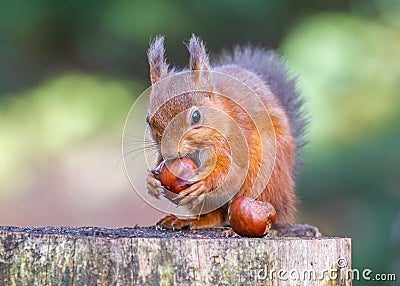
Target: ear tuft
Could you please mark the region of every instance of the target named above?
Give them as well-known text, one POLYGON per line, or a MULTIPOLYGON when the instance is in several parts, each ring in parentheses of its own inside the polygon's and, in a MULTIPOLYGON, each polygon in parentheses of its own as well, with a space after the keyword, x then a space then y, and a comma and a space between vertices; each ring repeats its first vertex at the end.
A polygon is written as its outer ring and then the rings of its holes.
POLYGON ((198 37, 196 37, 193 33, 192 36, 187 46, 190 56, 189 62, 191 70, 208 70, 210 69, 209 58, 207 53, 206 48, 202 40, 198 37))
POLYGON ((168 75, 169 66, 166 61, 165 56, 164 40, 164 36, 156 36, 150 44, 148 52, 148 59, 150 67, 150 75, 151 83, 153 84, 157 82, 168 75))

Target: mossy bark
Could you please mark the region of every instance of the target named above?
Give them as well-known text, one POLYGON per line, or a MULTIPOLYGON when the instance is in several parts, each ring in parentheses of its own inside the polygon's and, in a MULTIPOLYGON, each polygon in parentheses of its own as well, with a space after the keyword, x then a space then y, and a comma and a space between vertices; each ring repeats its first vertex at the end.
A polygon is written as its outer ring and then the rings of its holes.
POLYGON ((153 228, 111 229, 85 228, 20 228, 0 227, 0 285, 7 285, 351 285, 351 278, 346 275, 351 266, 351 242, 349 238, 281 237, 267 237, 259 239, 239 238, 223 238, 220 229, 194 232, 176 232, 157 230, 153 228))

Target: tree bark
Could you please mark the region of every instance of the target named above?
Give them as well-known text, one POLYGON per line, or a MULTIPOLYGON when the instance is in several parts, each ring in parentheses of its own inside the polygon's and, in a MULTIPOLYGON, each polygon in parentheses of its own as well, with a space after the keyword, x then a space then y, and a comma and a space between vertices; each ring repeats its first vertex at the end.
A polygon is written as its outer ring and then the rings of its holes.
POLYGON ((28 228, 8 227, 0 227, 0 285, 7 285, 351 285, 351 278, 348 271, 351 267, 351 240, 347 238, 320 237, 319 232, 315 228, 305 225, 293 225, 289 227, 273 230, 269 236, 262 238, 225 238, 221 229, 190 231, 174 231, 160 230, 154 227, 143 227, 111 229, 88 227, 84 228, 54 227, 28 228))

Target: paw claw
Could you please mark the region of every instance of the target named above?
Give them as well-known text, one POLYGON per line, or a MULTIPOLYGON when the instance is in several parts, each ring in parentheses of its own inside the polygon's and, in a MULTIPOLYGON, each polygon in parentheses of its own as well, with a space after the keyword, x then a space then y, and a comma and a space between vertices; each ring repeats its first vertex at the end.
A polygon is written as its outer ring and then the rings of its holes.
POLYGON ((176 201, 181 199, 185 196, 183 195, 181 193, 179 194, 173 198, 171 199, 174 201, 176 201))
POLYGON ((205 197, 204 193, 203 195, 201 195, 195 198, 191 201, 191 204, 189 208, 192 209, 196 208, 197 207, 202 203, 204 202, 205 197))
POLYGON ((206 186, 203 181, 199 181, 186 189, 182 191, 175 197, 171 200, 176 201, 180 200, 177 204, 178 206, 185 205, 189 203, 192 203, 192 208, 194 206, 193 205, 197 205, 203 200, 207 189, 206 186), (200 201, 194 204, 193 203, 193 201, 199 200, 197 199, 200 199, 200 201))
POLYGON ((188 196, 183 198, 179 201, 178 205, 184 205, 188 203, 192 200, 195 198, 193 198, 188 196))
POLYGON ((222 234, 223 236, 228 238, 229 237, 238 237, 239 235, 235 232, 234 232, 232 228, 227 229, 223 230, 223 234, 222 234))
POLYGON ((163 229, 177 230, 186 229, 186 228, 191 229, 196 229, 195 224, 194 222, 198 220, 195 218, 180 219, 173 215, 168 215, 166 216, 156 223, 156 227, 157 226, 163 229))
POLYGON ((165 189, 162 185, 160 181, 155 178, 153 174, 149 173, 146 177, 147 190, 148 194, 155 198, 160 199, 160 195, 164 195, 165 189))

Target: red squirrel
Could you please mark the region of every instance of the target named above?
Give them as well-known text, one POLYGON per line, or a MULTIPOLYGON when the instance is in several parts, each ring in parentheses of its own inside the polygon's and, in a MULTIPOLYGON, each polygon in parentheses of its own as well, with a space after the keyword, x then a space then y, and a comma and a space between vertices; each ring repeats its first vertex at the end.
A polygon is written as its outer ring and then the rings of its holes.
MULTIPOLYGON (((268 182, 255 199, 270 203, 276 208, 278 224, 294 223, 296 209, 295 182, 295 174, 299 159, 298 153, 305 143, 304 134, 307 121, 303 111, 303 100, 296 86, 296 79, 289 76, 288 69, 282 60, 272 51, 257 47, 245 46, 237 46, 230 52, 224 52, 219 60, 211 63, 204 43, 197 37, 193 35, 187 45, 189 52, 189 69, 178 71, 167 64, 165 56, 164 37, 160 36, 153 40, 148 51, 148 56, 152 86, 169 77, 187 71, 204 71, 217 72, 239 80, 254 91, 264 106, 268 109, 269 117, 260 121, 265 129, 275 134, 275 157, 268 182)), ((255 116, 264 116, 263 113, 247 114, 240 105, 252 105, 248 97, 235 94, 238 105, 229 100, 229 94, 225 98, 212 93, 189 93, 180 95, 161 104, 162 94, 155 89, 150 97, 150 104, 147 119, 152 138, 158 147, 157 165, 164 161, 161 145, 168 125, 176 116, 184 112, 187 125, 192 127, 189 132, 185 133, 174 156, 178 157, 208 149, 212 149, 215 155, 212 163, 205 160, 204 165, 210 169, 208 175, 197 181, 177 198, 184 204, 211 192, 221 186, 230 169, 229 165, 232 161, 232 154, 228 142, 216 130, 196 124, 206 116, 198 106, 207 106, 228 114, 242 131, 248 145, 242 147, 244 152, 248 152, 248 170, 239 189, 232 199, 241 196, 250 196, 253 185, 258 173, 267 172, 261 163, 263 154, 260 150, 262 140, 252 119, 255 116)), ((164 217, 156 224, 164 228, 171 229, 218 227, 229 225, 228 211, 230 200, 223 205, 209 212, 190 218, 181 218, 171 214, 164 217)), ((149 172, 146 181, 148 193, 158 198, 165 190, 160 181, 156 179, 154 172, 149 172)), ((221 119, 223 125, 225 119, 221 119)))

